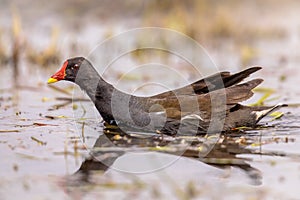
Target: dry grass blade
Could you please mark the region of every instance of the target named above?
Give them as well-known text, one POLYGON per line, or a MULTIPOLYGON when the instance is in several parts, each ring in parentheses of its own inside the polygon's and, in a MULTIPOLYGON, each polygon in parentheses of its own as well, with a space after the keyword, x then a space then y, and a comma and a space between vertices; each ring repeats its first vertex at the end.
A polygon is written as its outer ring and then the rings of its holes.
POLYGON ((18 85, 19 77, 19 69, 20 51, 22 46, 21 41, 21 22, 20 17, 16 9, 12 9, 12 28, 13 38, 12 59, 13 65, 14 85, 16 88, 19 84, 18 85))
POLYGON ((58 28, 54 27, 52 28, 51 39, 50 44, 42 51, 41 52, 37 51, 32 48, 30 48, 27 52, 27 57, 30 62, 37 64, 44 67, 48 67, 51 64, 58 64, 60 59, 60 53, 57 46, 58 40, 59 31, 58 28))
POLYGON ((4 133, 13 132, 20 132, 20 130, 0 130, 0 133, 4 133))
POLYGON ((72 102, 79 101, 91 101, 89 99, 81 98, 74 98, 62 97, 59 97, 55 98, 56 100, 67 101, 74 101, 72 102))
POLYGON ((57 126, 59 125, 50 124, 40 123, 37 122, 33 123, 33 125, 38 126, 57 126))
POLYGON ((31 139, 36 142, 40 145, 46 145, 47 143, 48 142, 44 142, 32 136, 31 135, 31 139))

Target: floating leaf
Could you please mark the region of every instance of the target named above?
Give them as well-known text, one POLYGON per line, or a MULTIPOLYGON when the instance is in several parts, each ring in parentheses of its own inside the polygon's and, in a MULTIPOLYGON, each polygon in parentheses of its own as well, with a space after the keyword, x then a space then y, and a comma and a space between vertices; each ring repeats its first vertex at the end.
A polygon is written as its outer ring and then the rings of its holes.
POLYGON ((51 100, 51 99, 47 97, 43 97, 42 100, 42 102, 47 102, 51 100))
POLYGON ((284 75, 281 75, 279 78, 280 81, 283 82, 288 78, 284 75))
POLYGON ((78 105, 77 104, 73 104, 73 110, 77 110, 78 109, 78 105))
POLYGON ((272 113, 268 116, 270 116, 274 118, 271 120, 276 120, 281 118, 284 114, 285 113, 278 111, 276 111, 272 113))

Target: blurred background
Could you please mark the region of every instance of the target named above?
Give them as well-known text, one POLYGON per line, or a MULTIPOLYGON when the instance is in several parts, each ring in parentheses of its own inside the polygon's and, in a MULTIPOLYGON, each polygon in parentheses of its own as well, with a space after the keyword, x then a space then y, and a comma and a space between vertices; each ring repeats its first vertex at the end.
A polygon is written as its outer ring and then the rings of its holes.
MULTIPOLYGON (((275 72, 282 68, 286 69, 280 72, 280 78, 282 79, 295 69, 294 65, 299 59, 299 55, 296 49, 299 45, 299 37, 298 2, 290 0, 283 3, 279 1, 237 1, 233 0, 225 1, 194 1, 190 0, 186 1, 133 1, 85 1, 81 0, 71 1, 42 1, 33 3, 32 1, 9 1, 1 0, 0 54, 1 68, 11 68, 17 64, 20 72, 35 69, 33 73, 41 73, 34 79, 44 80, 41 76, 48 68, 59 67, 66 58, 82 55, 87 55, 98 44, 108 38, 133 28, 148 27, 158 27, 169 28, 180 32, 194 39, 206 49, 214 62, 221 69, 233 69, 244 68, 251 65, 260 65, 266 67, 275 72)), ((136 59, 142 59, 141 56, 132 57, 136 59)))
MULTIPOLYGON (((73 84, 62 82, 52 86, 47 86, 46 81, 62 64, 69 57, 88 56, 95 46, 112 37, 134 28, 151 27, 167 28, 187 35, 203 46, 218 69, 235 72, 253 65, 263 66, 263 70, 254 75, 265 80, 252 103, 263 97, 269 101, 259 101, 260 104, 272 105, 280 102, 294 104, 293 108, 285 111, 285 116, 277 123, 287 125, 287 130, 282 126, 266 132, 265 141, 258 143, 268 150, 280 150, 286 153, 297 154, 299 147, 299 128, 297 108, 300 94, 298 86, 300 72, 298 64, 300 60, 300 24, 299 15, 300 2, 296 0, 281 1, 277 0, 228 0, 224 1, 218 0, 144 0, 140 1, 128 0, 89 0, 40 1, 24 0, 0 0, 0 155, 1 159, 0 182, 0 199, 34 199, 63 199, 74 198, 78 199, 102 197, 107 198, 112 196, 128 198, 163 198, 170 195, 175 198, 186 199, 204 196, 210 199, 221 199, 225 196, 232 198, 241 199, 249 196, 253 199, 261 199, 266 197, 287 198, 299 197, 298 187, 300 179, 298 157, 289 158, 251 156, 251 164, 262 172, 263 179, 260 187, 254 188, 246 182, 249 177, 238 171, 229 172, 210 167, 198 162, 182 159, 165 171, 155 174, 147 174, 140 176, 111 172, 104 176, 96 175, 93 181, 97 183, 93 186, 79 181, 78 186, 68 184, 75 180, 65 175, 71 175, 77 171, 87 154, 74 126, 73 111, 81 107, 80 103, 72 103, 73 84)), ((194 72, 186 65, 165 52, 141 52, 137 50, 128 55, 129 62, 118 62, 108 71, 104 72, 104 77, 111 82, 117 81, 133 65, 140 65, 155 61, 171 66, 182 72, 189 81, 195 80, 194 72)), ((123 89, 127 91, 133 91, 143 82, 150 81, 156 77, 163 78, 155 73, 125 76, 126 83, 123 89)), ((171 78, 171 84, 175 87, 183 85, 178 79, 171 78)), ((257 148, 258 137, 254 138, 248 147, 257 148)), ((151 88, 145 88, 140 94, 151 94, 151 88)), ((93 127, 101 121, 85 121, 93 127)), ((239 142, 245 140, 239 136, 239 142)), ((123 164, 129 161, 123 160, 123 164)))

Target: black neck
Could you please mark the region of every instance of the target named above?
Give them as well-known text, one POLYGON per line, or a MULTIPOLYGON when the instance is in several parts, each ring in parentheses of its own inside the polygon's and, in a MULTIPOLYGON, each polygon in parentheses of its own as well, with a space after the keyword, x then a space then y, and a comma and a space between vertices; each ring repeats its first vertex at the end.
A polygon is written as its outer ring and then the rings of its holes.
POLYGON ((114 120, 111 113, 111 94, 114 89, 114 87, 110 84, 105 81, 98 73, 89 61, 85 60, 84 60, 81 65, 76 77, 75 83, 80 86, 81 89, 86 92, 86 93, 90 98, 95 105, 97 109, 100 113, 104 120, 109 122, 110 120, 114 120))
MULTIPOLYGON (((80 86, 81 89, 85 91, 92 101, 95 103, 97 87, 104 88, 113 89, 113 86, 105 81, 98 73, 89 61, 85 60, 84 60, 81 65, 79 70, 76 76, 75 83, 80 86)), ((107 94, 103 94, 104 96, 107 94)))
POLYGON ((124 93, 118 90, 104 80, 97 72, 89 61, 85 60, 81 65, 76 77, 75 83, 79 85, 87 94, 93 102, 104 120, 109 123, 114 120, 125 122, 128 124, 133 124, 132 119, 138 123, 145 124, 149 123, 150 118, 147 113, 142 111, 147 108, 145 106, 145 99, 124 93))

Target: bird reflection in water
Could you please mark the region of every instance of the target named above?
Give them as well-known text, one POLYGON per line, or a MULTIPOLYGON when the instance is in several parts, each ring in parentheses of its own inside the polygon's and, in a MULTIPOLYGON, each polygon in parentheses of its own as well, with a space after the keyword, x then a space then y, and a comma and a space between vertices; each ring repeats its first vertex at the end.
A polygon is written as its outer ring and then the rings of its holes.
POLYGON ((262 175, 260 171, 249 164, 252 159, 239 157, 237 156, 241 154, 257 154, 252 149, 246 149, 247 145, 242 145, 236 141, 240 138, 241 134, 237 134, 234 136, 223 135, 219 138, 217 143, 210 149, 204 145, 208 140, 198 136, 176 136, 178 137, 165 136, 156 134, 149 136, 148 132, 146 135, 137 133, 126 133, 126 134, 116 127, 111 125, 106 124, 103 134, 100 135, 95 143, 93 148, 91 151, 91 156, 84 161, 76 173, 80 177, 80 181, 88 183, 92 175, 91 172, 98 171, 104 172, 110 168, 117 159, 128 152, 140 150, 141 151, 151 151, 191 158, 215 167, 225 169, 232 167, 238 168, 244 171, 250 179, 252 185, 260 185, 261 183, 262 175), (208 151, 207 153, 202 151, 208 151))

